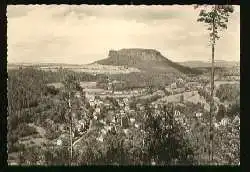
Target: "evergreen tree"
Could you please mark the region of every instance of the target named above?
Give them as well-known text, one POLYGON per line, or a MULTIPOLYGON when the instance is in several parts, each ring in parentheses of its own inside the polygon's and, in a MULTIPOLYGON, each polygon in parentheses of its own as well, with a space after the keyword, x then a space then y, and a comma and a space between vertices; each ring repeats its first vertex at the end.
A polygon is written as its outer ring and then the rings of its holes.
MULTIPOLYGON (((220 30, 227 29, 227 24, 230 13, 233 13, 234 9, 232 5, 214 5, 210 6, 204 5, 206 6, 201 6, 202 8, 200 11, 199 16, 197 20, 198 22, 202 22, 206 24, 208 26, 207 29, 209 31, 210 41, 212 49, 211 71, 211 91, 210 112, 210 145, 209 154, 209 158, 213 163, 213 133, 212 129, 213 109, 214 103, 213 99, 214 93, 214 64, 215 50, 216 40, 220 39, 219 32, 220 30)), ((195 9, 199 7, 200 6, 196 5, 195 9)))

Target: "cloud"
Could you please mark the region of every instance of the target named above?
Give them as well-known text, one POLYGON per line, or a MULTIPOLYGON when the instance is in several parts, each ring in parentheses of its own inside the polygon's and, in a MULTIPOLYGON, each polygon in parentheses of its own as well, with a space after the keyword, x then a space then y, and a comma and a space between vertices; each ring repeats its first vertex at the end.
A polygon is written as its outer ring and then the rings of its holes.
POLYGON ((79 19, 90 16, 94 16, 100 18, 118 19, 123 20, 134 20, 138 22, 145 22, 155 20, 168 19, 176 17, 180 15, 180 13, 173 13, 173 10, 170 9, 166 10, 164 6, 140 6, 138 9, 138 6, 120 6, 114 5, 108 6, 102 5, 98 6, 74 5, 70 7, 68 6, 61 6, 59 11, 52 16, 55 18, 60 18, 65 16, 70 15, 73 13, 76 14, 79 19))
MULTIPOLYGON (((8 6, 8 62, 47 62, 70 63, 89 63, 107 57, 107 54, 110 49, 133 48, 155 48, 174 61, 192 60, 190 59, 208 60, 211 55, 208 45, 208 34, 204 25, 196 22, 198 10, 194 10, 192 6, 107 6, 91 6, 81 5, 77 6, 59 5, 12 6, 8 6)), ((231 17, 228 26, 228 30, 223 32, 223 37, 218 42, 216 52, 218 59, 222 59, 239 60, 239 7, 231 17)))

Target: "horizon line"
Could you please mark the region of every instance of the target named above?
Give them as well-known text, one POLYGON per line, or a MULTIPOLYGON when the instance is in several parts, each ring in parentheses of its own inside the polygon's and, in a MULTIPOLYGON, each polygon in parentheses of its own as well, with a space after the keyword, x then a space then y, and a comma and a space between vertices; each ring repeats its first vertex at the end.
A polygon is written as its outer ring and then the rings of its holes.
MULTIPOLYGON (((97 61, 89 63, 83 63, 79 64, 78 62, 78 64, 74 63, 68 63, 52 62, 7 62, 7 65, 12 65, 16 64, 20 65, 24 64, 39 65, 47 64, 62 65, 78 65, 76 66, 83 65, 90 65, 96 63, 97 61)), ((187 60, 183 61, 172 61, 176 63, 191 62, 198 62, 211 63, 210 61, 200 60, 187 60)), ((241 61, 239 60, 215 60, 215 64, 217 62, 233 62, 237 63, 241 61)))

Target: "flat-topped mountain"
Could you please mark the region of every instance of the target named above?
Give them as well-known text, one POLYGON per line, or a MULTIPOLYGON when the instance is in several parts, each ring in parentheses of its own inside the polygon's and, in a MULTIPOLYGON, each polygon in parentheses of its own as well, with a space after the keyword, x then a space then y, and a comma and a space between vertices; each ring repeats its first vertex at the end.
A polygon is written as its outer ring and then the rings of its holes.
POLYGON ((178 72, 185 73, 199 73, 199 71, 194 69, 192 69, 189 67, 183 66, 170 60, 162 55, 159 51, 152 49, 147 49, 133 48, 131 49, 123 49, 115 51, 116 50, 110 50, 108 56, 108 58, 94 62, 96 63, 104 65, 125 66, 129 67, 133 67, 147 71, 156 71, 176 73, 178 72))

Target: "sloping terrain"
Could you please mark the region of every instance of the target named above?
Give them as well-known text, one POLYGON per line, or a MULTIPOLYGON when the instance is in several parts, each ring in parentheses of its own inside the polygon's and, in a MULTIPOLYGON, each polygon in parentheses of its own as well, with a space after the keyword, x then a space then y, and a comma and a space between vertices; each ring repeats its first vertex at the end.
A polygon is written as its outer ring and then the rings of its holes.
MULTIPOLYGON (((193 68, 206 68, 211 67, 211 63, 210 62, 200 61, 186 61, 178 63, 181 64, 181 65, 193 68)), ((228 61, 218 60, 220 61, 215 61, 215 67, 228 68, 240 66, 240 62, 234 61, 228 61)))
POLYGON ((192 69, 188 67, 183 66, 170 60, 165 57, 158 51, 151 49, 120 49, 122 50, 115 51, 113 50, 109 51, 109 53, 108 58, 101 60, 97 61, 96 63, 104 65, 121 66, 134 67, 143 70, 153 72, 151 71, 156 72, 177 73, 192 74, 196 74, 200 73, 198 70, 192 69))

